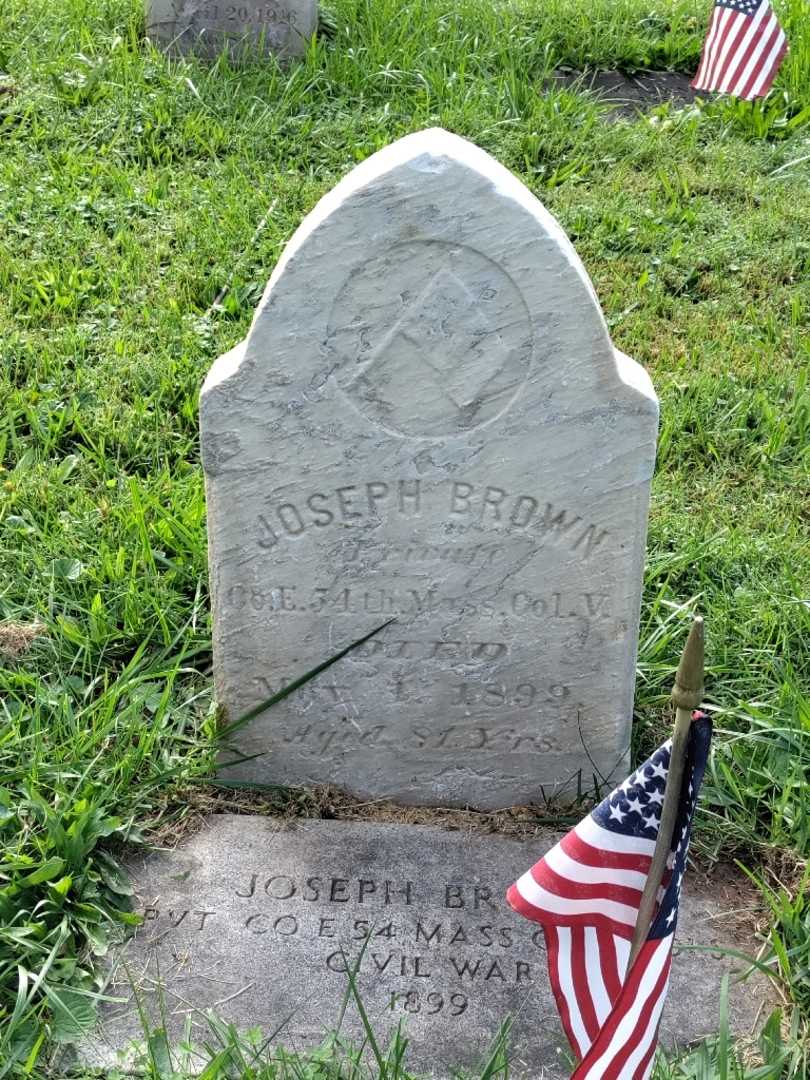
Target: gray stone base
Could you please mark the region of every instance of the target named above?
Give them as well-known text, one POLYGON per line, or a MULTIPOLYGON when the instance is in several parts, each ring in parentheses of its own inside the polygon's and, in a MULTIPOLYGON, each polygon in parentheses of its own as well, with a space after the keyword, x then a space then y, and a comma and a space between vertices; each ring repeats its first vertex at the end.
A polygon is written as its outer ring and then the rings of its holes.
MULTIPOLYGON (((161 995, 172 1038, 179 1038, 188 1019, 197 1040, 207 1032, 203 1010, 211 1009, 241 1028, 260 1027, 267 1035, 283 1025, 277 1043, 297 1049, 315 1046, 337 1025, 347 985, 345 964, 360 961, 359 987, 380 1046, 386 1046, 399 1022, 409 1040, 407 1064, 413 1072, 448 1078, 454 1068, 478 1068, 502 1022, 513 1016, 509 1073, 515 1077, 568 1076, 566 1048, 549 984, 542 931, 507 909, 505 888, 560 837, 551 832, 527 841, 423 826, 300 820, 290 824, 266 817, 216 815, 177 851, 154 853, 130 868, 145 923, 117 957, 108 992, 121 1001, 107 1008, 100 1031, 79 1051, 82 1063, 109 1067, 140 1033, 133 986, 158 1027, 161 995)), ((736 965, 716 953, 689 950, 676 956, 661 1037, 667 1047, 686 1045, 717 1030, 721 976, 736 965)), ((707 883, 692 873, 682 905, 678 942, 753 950, 741 932, 741 914, 753 900, 743 880, 727 877, 707 883)), ((765 980, 757 978, 731 988, 732 1026, 737 1033, 750 1033, 769 990, 765 980)), ((362 1034, 357 1011, 350 1003, 341 1028, 349 1037, 362 1034)))

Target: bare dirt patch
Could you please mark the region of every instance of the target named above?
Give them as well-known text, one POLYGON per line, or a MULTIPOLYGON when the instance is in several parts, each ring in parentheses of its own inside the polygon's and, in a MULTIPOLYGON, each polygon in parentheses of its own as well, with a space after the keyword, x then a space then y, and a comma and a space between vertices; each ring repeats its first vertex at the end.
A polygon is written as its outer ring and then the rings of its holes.
POLYGON ((26 653, 35 639, 43 635, 45 631, 44 625, 38 623, 26 624, 12 622, 0 623, 0 658, 16 660, 26 653))
POLYGON ((201 828, 207 815, 218 813, 265 815, 288 821, 299 819, 339 820, 439 826, 447 830, 498 834, 519 839, 541 836, 555 828, 571 828, 591 807, 592 803, 580 803, 576 808, 566 807, 519 806, 492 812, 436 807, 403 806, 388 800, 362 800, 331 785, 322 785, 311 788, 282 788, 264 791, 243 790, 200 784, 173 793, 169 813, 159 829, 148 832, 148 841, 159 846, 172 847, 201 828))
POLYGON ((628 118, 668 102, 680 107, 692 102, 696 95, 690 86, 690 76, 675 72, 649 71, 628 75, 619 71, 579 71, 562 69, 552 75, 552 82, 557 85, 586 90, 593 93, 609 107, 609 119, 628 118))

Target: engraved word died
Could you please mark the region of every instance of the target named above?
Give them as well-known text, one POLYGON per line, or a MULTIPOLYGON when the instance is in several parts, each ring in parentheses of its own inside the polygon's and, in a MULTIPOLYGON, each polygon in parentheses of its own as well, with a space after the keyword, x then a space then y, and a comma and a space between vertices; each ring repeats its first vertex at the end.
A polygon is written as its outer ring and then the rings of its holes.
POLYGON ((389 798, 412 804, 498 808, 589 789, 627 769, 648 501, 657 426, 657 399, 644 369, 614 349, 586 270, 556 221, 516 177, 473 144, 438 128, 408 136, 367 159, 321 199, 293 236, 275 268, 246 339, 214 363, 201 392, 201 448, 206 477, 216 690, 226 724, 384 623, 385 629, 278 704, 235 730, 221 769, 224 778, 288 786, 330 783, 363 798, 389 798))

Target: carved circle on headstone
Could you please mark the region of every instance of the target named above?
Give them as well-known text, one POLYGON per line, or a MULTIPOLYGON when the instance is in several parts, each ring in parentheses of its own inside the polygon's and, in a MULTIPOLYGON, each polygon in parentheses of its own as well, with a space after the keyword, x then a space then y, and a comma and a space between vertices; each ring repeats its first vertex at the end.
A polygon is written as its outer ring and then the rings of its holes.
POLYGON ((470 246, 435 240, 398 243, 348 277, 339 292, 329 317, 328 345, 338 364, 337 382, 349 402, 377 426, 401 436, 438 437, 467 433, 500 418, 515 401, 529 374, 533 346, 531 321, 525 300, 510 276, 496 263, 470 246), (395 265, 400 276, 397 293, 380 293, 379 282, 386 279, 395 265), (414 408, 413 382, 420 384, 419 407, 414 408))

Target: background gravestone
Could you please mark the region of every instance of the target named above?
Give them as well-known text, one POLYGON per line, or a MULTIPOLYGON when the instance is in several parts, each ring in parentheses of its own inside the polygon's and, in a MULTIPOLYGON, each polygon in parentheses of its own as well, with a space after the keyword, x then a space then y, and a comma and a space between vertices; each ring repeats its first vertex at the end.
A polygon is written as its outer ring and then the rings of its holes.
POLYGON ((146 34, 164 48, 175 53, 192 53, 213 58, 226 48, 235 55, 247 45, 281 57, 302 55, 317 26, 318 16, 317 0, 247 0, 225 3, 220 0, 146 0, 146 34))
POLYGON ((576 254, 554 219, 516 178, 477 147, 440 129, 406 137, 364 162, 319 203, 297 231, 275 269, 245 342, 215 362, 201 393, 201 434, 206 481, 217 696, 229 721, 388 619, 397 619, 378 636, 234 736, 240 755, 261 755, 226 771, 228 778, 297 785, 330 782, 364 797, 390 797, 407 803, 503 807, 621 774, 627 765, 648 500, 657 424, 657 401, 645 371, 612 347, 592 286, 576 254))

